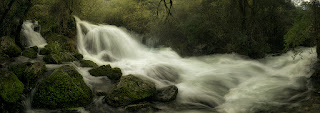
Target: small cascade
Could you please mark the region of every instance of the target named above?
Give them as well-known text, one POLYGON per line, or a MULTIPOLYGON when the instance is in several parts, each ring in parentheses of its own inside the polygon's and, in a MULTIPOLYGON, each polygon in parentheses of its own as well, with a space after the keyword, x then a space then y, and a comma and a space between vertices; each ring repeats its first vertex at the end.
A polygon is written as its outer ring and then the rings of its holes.
POLYGON ((295 103, 306 97, 306 93, 309 89, 307 85, 307 79, 313 72, 311 68, 316 59, 316 55, 315 48, 301 48, 296 50, 299 55, 295 52, 290 51, 280 56, 272 56, 257 60, 246 59, 239 55, 235 54, 219 54, 207 56, 185 58, 181 58, 177 53, 169 48, 148 48, 134 39, 130 34, 120 28, 110 25, 95 25, 81 20, 77 18, 78 46, 79 52, 83 54, 85 59, 91 60, 101 65, 109 64, 114 67, 120 67, 124 75, 132 74, 149 79, 155 82, 158 88, 170 85, 176 85, 179 90, 178 96, 174 104, 160 104, 156 105, 165 112, 210 112, 233 113, 252 113, 262 111, 277 106, 290 105, 295 103))
POLYGON ((24 35, 24 39, 22 39, 23 44, 28 47, 37 46, 41 48, 43 48, 46 44, 47 46, 47 44, 46 40, 42 37, 40 33, 41 29, 41 28, 37 21, 34 21, 34 22, 30 20, 28 20, 23 23, 21 33, 23 37, 24 35))

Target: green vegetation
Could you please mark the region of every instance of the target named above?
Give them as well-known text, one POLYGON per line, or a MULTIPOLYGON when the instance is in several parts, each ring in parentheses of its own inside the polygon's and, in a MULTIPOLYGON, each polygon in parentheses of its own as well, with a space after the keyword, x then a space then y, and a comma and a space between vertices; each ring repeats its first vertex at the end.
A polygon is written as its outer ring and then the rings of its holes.
POLYGON ((21 95, 23 92, 24 84, 20 81, 19 80, 15 74, 4 69, 1 69, 0 74, 0 98, 7 102, 13 103, 18 101, 19 100, 21 95))
POLYGON ((89 73, 93 76, 106 76, 111 80, 119 80, 121 78, 122 74, 121 69, 116 67, 117 68, 111 68, 111 66, 109 65, 102 65, 104 66, 97 67, 90 70, 89 69, 89 73))
POLYGON ((11 64, 9 67, 9 68, 19 79, 21 81, 25 84, 26 88, 31 88, 35 87, 36 82, 43 76, 46 71, 46 67, 44 62, 39 62, 31 63, 28 62, 24 63, 11 64))
POLYGON ((31 48, 29 48, 25 49, 22 53, 22 57, 23 56, 30 58, 37 58, 37 51, 35 49, 31 48))
POLYGON ((7 55, 11 57, 15 57, 20 55, 21 53, 21 48, 17 46, 14 40, 10 37, 4 36, 6 37, 1 37, 1 43, 0 47, 1 47, 0 51, 1 51, 7 55))
POLYGON ((107 97, 105 101, 110 105, 115 107, 127 105, 135 101, 137 101, 153 96, 156 92, 155 84, 151 82, 143 80, 139 78, 132 75, 129 75, 121 77, 120 81, 117 85, 115 89, 109 94, 108 93, 107 97))
POLYGON ((71 66, 64 66, 57 69, 50 75, 43 80, 40 84, 34 96, 33 105, 33 107, 38 108, 44 108, 55 109, 59 108, 61 109, 72 108, 81 107, 85 106, 91 102, 92 100, 93 95, 91 89, 87 86, 83 80, 82 76, 71 66))
POLYGON ((80 61, 81 67, 92 67, 96 68, 99 66, 97 64, 92 61, 88 60, 82 60, 80 61))

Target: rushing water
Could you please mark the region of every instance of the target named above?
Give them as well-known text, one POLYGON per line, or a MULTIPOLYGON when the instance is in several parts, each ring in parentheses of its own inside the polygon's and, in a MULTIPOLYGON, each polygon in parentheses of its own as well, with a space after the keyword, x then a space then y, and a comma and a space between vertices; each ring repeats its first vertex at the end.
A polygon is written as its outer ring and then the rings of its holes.
MULTIPOLYGON (((257 60, 248 59, 236 54, 220 54, 198 57, 182 58, 175 52, 169 48, 148 48, 139 42, 131 35, 124 30, 115 26, 109 25, 94 25, 77 18, 78 48, 79 52, 83 54, 85 59, 91 60, 100 65, 109 64, 113 67, 119 67, 123 71, 124 75, 133 74, 154 81, 159 88, 169 85, 177 85, 179 92, 176 101, 169 104, 163 104, 159 103, 155 106, 163 110, 159 112, 210 112, 233 113, 245 113, 256 112, 260 110, 267 110, 275 106, 290 105, 299 101, 306 97, 305 93, 308 91, 307 79, 313 72, 311 68, 316 59, 316 55, 315 48, 299 48, 295 52, 291 51, 280 56, 272 56, 257 60)), ((97 78, 90 76, 87 70, 80 70, 86 81, 93 89, 96 83, 102 83, 101 78, 97 78)))
POLYGON ((21 32, 25 39, 22 39, 24 44, 29 47, 35 46, 42 47, 43 47, 48 44, 47 43, 45 39, 43 38, 39 32, 40 32, 40 26, 39 26, 37 21, 33 22, 29 20, 28 20, 23 23, 21 32))

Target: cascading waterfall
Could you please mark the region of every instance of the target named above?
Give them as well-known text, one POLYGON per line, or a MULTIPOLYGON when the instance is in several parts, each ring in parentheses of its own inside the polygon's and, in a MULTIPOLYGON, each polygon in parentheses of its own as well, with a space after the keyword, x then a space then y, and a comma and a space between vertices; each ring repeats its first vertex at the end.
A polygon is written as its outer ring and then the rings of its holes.
POLYGON ((23 42, 26 46, 30 47, 34 46, 43 47, 48 44, 47 43, 46 40, 41 36, 40 31, 40 26, 39 26, 37 21, 33 22, 29 20, 28 20, 23 23, 21 32, 22 36, 24 36, 23 42))
POLYGON ((316 59, 316 55, 315 48, 301 48, 294 52, 290 51, 280 56, 272 56, 259 60, 253 60, 244 58, 236 54, 221 54, 198 57, 183 58, 169 48, 148 48, 137 41, 128 33, 124 30, 115 26, 109 25, 94 25, 77 18, 78 46, 79 52, 83 54, 86 59, 91 60, 101 65, 105 64, 109 64, 114 67, 120 67, 125 75, 132 74, 149 79, 155 82, 158 88, 173 84, 177 86, 179 90, 178 96, 173 105, 157 105, 162 111, 167 112, 194 111, 230 113, 247 113, 254 112, 276 106, 287 105, 300 101, 305 95, 308 90, 307 79, 313 72, 311 68, 316 59))

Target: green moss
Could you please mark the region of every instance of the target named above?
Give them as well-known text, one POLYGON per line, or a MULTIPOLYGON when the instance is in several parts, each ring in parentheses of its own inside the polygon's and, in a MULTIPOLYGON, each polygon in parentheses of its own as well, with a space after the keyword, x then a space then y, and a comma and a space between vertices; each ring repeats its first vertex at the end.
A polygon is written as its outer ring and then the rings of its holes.
POLYGON ((121 69, 119 68, 111 68, 111 66, 109 65, 104 65, 96 68, 92 68, 94 69, 89 70, 89 73, 93 76, 106 76, 111 80, 119 80, 121 78, 122 74, 121 69))
POLYGON ((48 55, 47 55, 43 57, 43 61, 49 64, 61 64, 62 62, 61 57, 57 54, 50 54, 48 55))
POLYGON ((83 59, 83 55, 79 53, 76 53, 73 55, 76 59, 81 60, 83 59))
POLYGON ((75 52, 76 50, 76 45, 75 40, 72 39, 63 35, 55 33, 48 33, 48 34, 44 36, 49 44, 54 43, 58 43, 59 47, 63 50, 66 51, 75 52))
POLYGON ((33 107, 38 108, 61 109, 70 108, 81 107, 86 105, 90 103, 93 97, 91 89, 87 86, 83 80, 82 76, 72 67, 70 66, 64 66, 57 69, 40 84, 34 96, 33 105, 33 107))
POLYGON ((6 37, 1 37, 1 51, 7 55, 11 57, 16 57, 20 55, 21 53, 21 48, 16 45, 14 40, 12 38, 5 36, 6 37))
POLYGON ((77 59, 73 56, 74 55, 68 52, 60 52, 56 54, 50 54, 45 56, 43 59, 46 63, 51 64, 61 64, 63 62, 68 62, 77 61, 77 59))
POLYGON ((9 66, 9 68, 12 72, 16 74, 19 79, 20 80, 24 83, 26 87, 30 88, 34 87, 39 78, 41 78, 44 74, 46 70, 46 67, 44 62, 38 62, 32 63, 26 62, 28 63, 24 63, 12 64, 9 66))
POLYGON ((30 58, 37 58, 37 51, 34 51, 36 50, 32 48, 28 48, 26 49, 22 52, 22 56, 24 56, 30 58))
MULTIPOLYGON (((80 63, 81 63, 81 67, 92 67, 96 68, 99 66, 97 64, 92 61, 88 60, 81 60, 80 63)), ((121 73, 121 70, 120 71, 121 73)))
POLYGON ((146 81, 132 75, 126 75, 128 76, 123 76, 118 84, 107 97, 105 101, 110 105, 115 107, 127 105, 133 102, 137 101, 150 97, 154 95, 156 91, 155 84, 149 81, 146 81))
POLYGON ((46 47, 40 50, 40 55, 47 55, 53 53, 51 54, 56 54, 61 52, 64 51, 61 47, 59 43, 58 42, 55 42, 51 43, 45 46, 46 47))
POLYGON ((16 102, 20 97, 23 92, 24 85, 23 84, 17 77, 14 73, 10 72, 9 71, 5 69, 1 69, 0 72, 1 76, 0 77, 0 95, 3 100, 7 102, 16 102))

